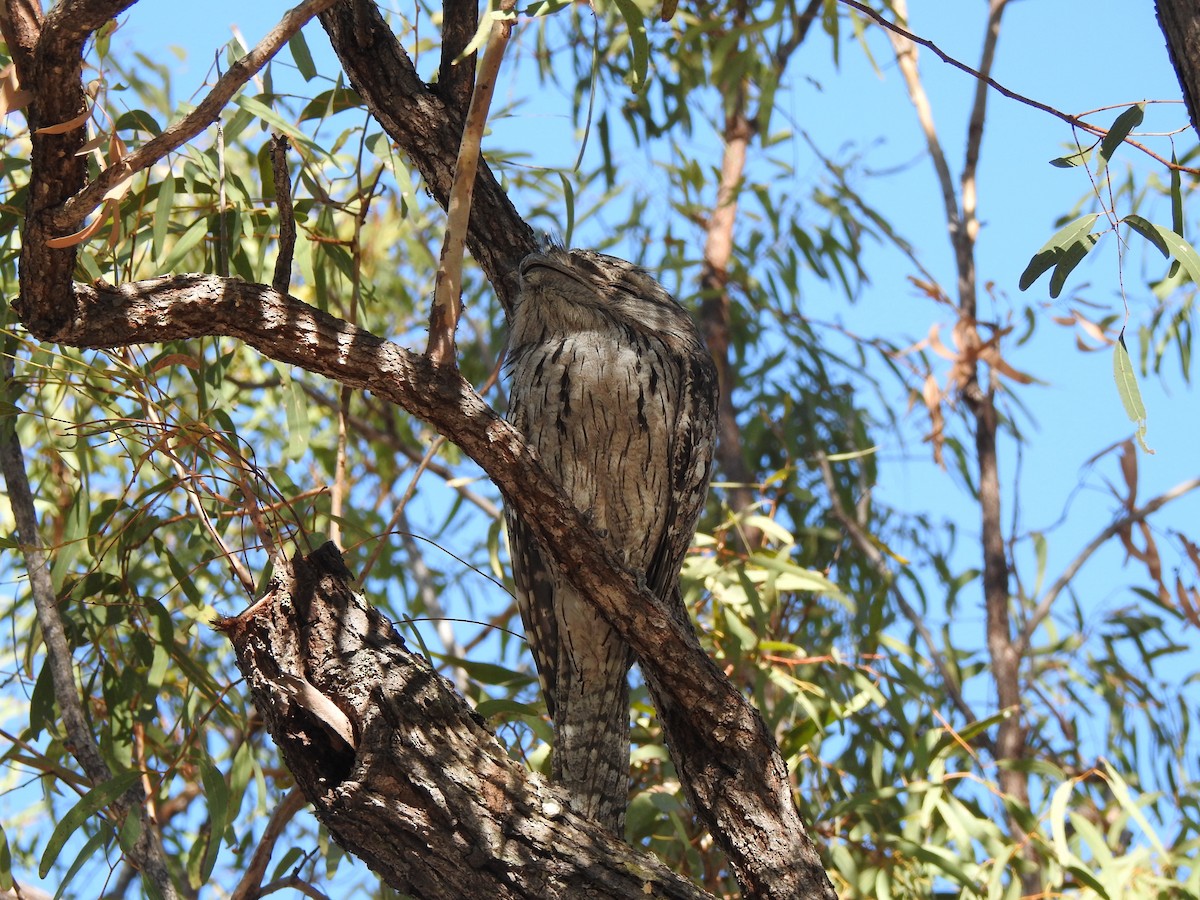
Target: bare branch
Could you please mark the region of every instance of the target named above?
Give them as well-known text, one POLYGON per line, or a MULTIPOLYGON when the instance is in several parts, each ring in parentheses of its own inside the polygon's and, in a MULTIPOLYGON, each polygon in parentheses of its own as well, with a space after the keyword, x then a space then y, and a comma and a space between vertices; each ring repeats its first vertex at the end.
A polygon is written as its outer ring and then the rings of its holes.
POLYGON ((1033 635, 1042 622, 1049 614, 1057 598, 1088 560, 1104 545, 1120 532, 1132 525, 1140 523, 1162 507, 1200 487, 1200 478, 1196 478, 1181 483, 1116 519, 1096 535, 1074 558, 1055 582, 1048 587, 1017 639, 1019 652, 1023 654, 1029 651, 1033 635))
MULTIPOLYGON (((927 48, 943 62, 981 80, 1003 96, 1048 114, 1068 124, 1101 138, 1108 133, 1108 129, 1094 125, 1077 116, 1069 114, 1010 89, 988 76, 947 54, 933 42, 919 36, 889 20, 876 11, 857 0, 837 0, 841 3, 854 9, 874 21, 886 30, 927 48)), ((1143 144, 1127 137, 1124 142, 1134 147, 1168 168, 1194 175, 1200 176, 1200 168, 1181 166, 1159 155, 1143 144)))
POLYGON ((501 0, 499 15, 495 18, 477 77, 459 147, 448 207, 448 223, 436 278, 434 303, 431 311, 427 354, 436 365, 456 365, 455 333, 461 313, 462 266, 472 199, 481 153, 481 143, 499 70, 513 25, 511 14, 516 0, 501 0))
POLYGON ((279 211, 280 229, 277 257, 272 280, 272 286, 281 293, 288 293, 290 284, 294 250, 297 234, 292 197, 290 176, 287 160, 288 138, 282 134, 275 134, 272 140, 271 147, 272 166, 276 204, 279 211))
MULTIPOLYGON (((927 646, 931 660, 941 677, 944 687, 955 706, 969 723, 976 722, 976 717, 964 698, 956 681, 948 669, 931 633, 920 616, 903 595, 881 552, 860 525, 854 516, 846 512, 838 496, 831 466, 824 453, 819 453, 818 462, 831 506, 831 511, 854 544, 889 587, 902 612, 927 646)), ((986 741, 985 735, 979 737, 986 741)))

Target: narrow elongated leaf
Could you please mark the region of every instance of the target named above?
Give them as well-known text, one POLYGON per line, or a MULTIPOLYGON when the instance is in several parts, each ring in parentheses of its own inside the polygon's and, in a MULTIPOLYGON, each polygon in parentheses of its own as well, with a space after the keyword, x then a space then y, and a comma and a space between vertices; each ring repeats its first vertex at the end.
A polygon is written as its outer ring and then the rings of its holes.
POLYGON ((1049 285, 1049 293, 1052 298, 1057 298, 1060 294, 1068 276, 1087 255, 1098 241, 1097 235, 1088 234, 1060 252, 1049 285))
POLYGON ((302 32, 298 31, 289 39, 288 45, 293 59, 301 75, 307 83, 317 76, 317 71, 305 39, 302 32))
POLYGON ((210 828, 207 846, 200 869, 199 885, 207 883, 217 860, 228 820, 229 804, 229 790, 224 777, 208 757, 203 757, 200 763, 201 778, 210 818, 210 828))
POLYGON ((1102 170, 1106 162, 1110 159, 1117 148, 1128 136, 1133 129, 1140 125, 1144 117, 1144 104, 1135 104, 1125 110, 1118 116, 1101 142, 1100 151, 1101 162, 1099 170, 1102 170))
POLYGON ((1087 235, 1099 217, 1099 213, 1091 213, 1077 218, 1066 224, 1047 241, 1034 255, 1019 279, 1019 288, 1024 290, 1034 283, 1044 272, 1057 265, 1058 255, 1087 235))
POLYGON ((60 852, 68 839, 86 822, 111 803, 138 780, 141 773, 135 770, 130 770, 116 775, 110 780, 94 788, 82 797, 79 802, 66 813, 53 830, 41 858, 39 865, 39 877, 45 878, 57 860, 60 852))
POLYGON ((1166 242, 1159 233, 1159 228, 1141 216, 1134 214, 1129 214, 1121 221, 1146 239, 1166 257, 1172 254, 1166 242))
POLYGON ((1149 223, 1157 233, 1161 240, 1167 247, 1171 256, 1179 262, 1193 282, 1200 284, 1200 257, 1190 243, 1173 230, 1153 223, 1149 223))
POLYGON ((649 55, 649 45, 644 14, 640 8, 631 0, 615 0, 615 4, 627 26, 633 54, 633 68, 627 77, 631 88, 639 94, 644 88, 646 83, 649 55))
POLYGON ((1114 349, 1114 380, 1125 411, 1128 417, 1137 426, 1136 435, 1139 443, 1146 452, 1153 453, 1145 441, 1147 415, 1137 382, 1135 372, 1124 341, 1123 330, 1114 349))
POLYGON ((1161 858, 1166 858, 1168 854, 1166 848, 1146 817, 1141 807, 1136 801, 1132 795, 1127 784, 1114 767, 1106 760, 1101 760, 1107 774, 1109 783, 1118 801, 1140 827, 1145 835, 1161 858))
POLYGON ((1061 783, 1054 791, 1050 808, 1050 824, 1054 847, 1060 865, 1066 867, 1076 861, 1075 857, 1070 851, 1066 831, 1066 818, 1067 806, 1076 782, 1072 780, 1061 783))
POLYGON ((177 241, 160 265, 163 271, 174 271, 188 253, 199 245, 208 234, 208 223, 205 216, 197 219, 177 241))
POLYGON ((12 889, 13 885, 11 872, 12 864, 10 850, 6 835, 1 827, 0 829, 0 890, 8 891, 12 889))

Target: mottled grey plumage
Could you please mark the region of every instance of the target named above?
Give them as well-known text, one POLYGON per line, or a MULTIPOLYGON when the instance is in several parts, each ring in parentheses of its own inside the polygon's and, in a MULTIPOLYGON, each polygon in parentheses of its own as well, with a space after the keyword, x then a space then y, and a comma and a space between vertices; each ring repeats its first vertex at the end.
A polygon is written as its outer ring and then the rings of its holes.
MULTIPOLYGON (((623 260, 590 251, 553 248, 528 256, 520 265, 521 287, 512 316, 509 355, 511 377, 509 420, 522 431, 578 509, 588 514, 593 525, 682 621, 688 621, 678 587, 679 570, 694 533, 708 486, 715 439, 716 373, 712 360, 689 314, 648 274, 623 260)), ((629 742, 628 670, 633 661, 630 649, 546 557, 511 511, 507 518, 519 607, 556 731, 551 773, 569 789, 575 809, 621 834, 628 790, 629 742)))

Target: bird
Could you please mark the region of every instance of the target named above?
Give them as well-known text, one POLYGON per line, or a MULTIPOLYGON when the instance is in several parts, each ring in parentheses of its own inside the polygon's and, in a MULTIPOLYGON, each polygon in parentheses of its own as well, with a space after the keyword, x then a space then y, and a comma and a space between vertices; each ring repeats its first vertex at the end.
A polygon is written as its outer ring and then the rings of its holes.
MULTIPOLYGON (((679 573, 706 500, 716 439, 717 379, 716 367, 691 316, 652 275, 625 260, 593 251, 546 244, 519 263, 520 286, 511 311, 507 367, 510 377, 508 421, 522 434, 572 503, 623 562, 686 627, 691 627, 679 587, 679 573)), ((550 777, 565 786, 573 809, 622 837, 629 786, 630 733, 628 673, 635 656, 618 634, 568 582, 563 570, 536 541, 510 505, 505 512, 518 606, 554 730, 550 777)))

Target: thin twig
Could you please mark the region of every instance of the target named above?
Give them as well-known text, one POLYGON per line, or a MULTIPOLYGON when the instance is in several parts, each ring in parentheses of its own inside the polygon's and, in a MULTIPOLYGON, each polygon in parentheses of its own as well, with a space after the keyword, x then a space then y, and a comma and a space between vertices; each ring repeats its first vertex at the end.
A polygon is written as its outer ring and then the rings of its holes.
POLYGON ((473 191, 480 158, 482 137, 499 70, 514 22, 512 12, 516 0, 500 0, 499 11, 495 13, 491 32, 478 73, 460 144, 448 206, 448 223, 435 284, 435 296, 431 312, 427 355, 435 365, 455 365, 456 359, 454 335, 461 313, 462 266, 473 191))
MULTIPOLYGON (((1108 129, 1088 123, 1078 116, 1069 114, 1005 87, 991 77, 947 54, 930 40, 920 37, 886 18, 876 11, 856 0, 838 0, 844 5, 851 7, 874 21, 886 30, 927 48, 943 62, 980 80, 1003 96, 1043 112, 1099 137, 1106 136, 1108 129)), ((1124 142, 1143 152, 1167 168, 1194 175, 1200 176, 1200 168, 1186 167, 1166 159, 1139 142, 1127 137, 1124 142)))
POLYGON ((1179 484, 1115 520, 1100 532, 1080 552, 1063 571, 1057 580, 1048 588, 1019 635, 1017 642, 1019 651, 1022 655, 1028 651, 1033 635, 1041 623, 1048 615, 1059 594, 1065 589, 1078 572, 1097 550, 1124 529, 1141 522, 1167 504, 1200 487, 1200 478, 1195 478, 1179 484))
MULTIPOLYGON (((819 453, 817 459, 829 498, 831 511, 851 540, 889 587, 901 611, 916 631, 928 648, 932 663, 939 673, 947 692, 955 706, 969 723, 975 723, 976 717, 960 691, 942 656, 931 633, 916 610, 910 605, 900 590, 893 573, 888 567, 881 552, 853 516, 845 511, 837 494, 831 466, 824 453, 819 453)), ((977 740, 984 741, 988 739, 982 733, 977 740)))
POLYGON ((338 0, 305 0, 284 14, 280 21, 252 50, 235 62, 194 110, 114 165, 109 166, 54 212, 52 222, 65 233, 73 232, 86 216, 102 202, 106 193, 117 184, 137 172, 148 167, 198 134, 219 116, 233 96, 310 20, 334 4, 338 0))

